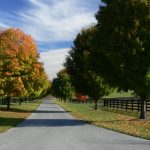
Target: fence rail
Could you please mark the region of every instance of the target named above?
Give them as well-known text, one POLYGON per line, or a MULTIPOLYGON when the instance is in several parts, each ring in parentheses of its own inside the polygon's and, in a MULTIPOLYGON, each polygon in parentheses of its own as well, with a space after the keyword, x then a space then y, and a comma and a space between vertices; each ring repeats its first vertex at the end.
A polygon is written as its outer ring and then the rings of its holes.
MULTIPOLYGON (((38 99, 39 99, 39 97, 35 98, 31 97, 21 97, 23 98, 17 97, 11 97, 10 102, 11 103, 18 103, 32 101, 38 99)), ((7 105, 7 97, 0 97, 0 105, 7 105)))
MULTIPOLYGON (((115 109, 119 109, 127 111, 131 110, 129 111, 138 111, 138 113, 141 109, 141 100, 137 99, 116 99, 112 98, 114 99, 103 99, 103 103, 104 107, 115 109)), ((146 110, 149 111, 150 111, 150 100, 146 100, 146 110)))

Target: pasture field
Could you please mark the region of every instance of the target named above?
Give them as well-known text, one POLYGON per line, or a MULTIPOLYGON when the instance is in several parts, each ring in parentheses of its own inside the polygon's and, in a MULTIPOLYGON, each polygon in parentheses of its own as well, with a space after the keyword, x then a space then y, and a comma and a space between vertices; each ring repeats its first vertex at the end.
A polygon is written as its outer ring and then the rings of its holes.
POLYGON ((30 114, 38 108, 42 101, 41 100, 37 100, 32 102, 26 103, 24 102, 20 105, 17 104, 19 103, 11 104, 11 108, 8 112, 6 109, 6 106, 0 105, 0 133, 6 131, 11 128, 16 126, 17 125, 22 121, 27 118, 30 114))
MULTIPOLYGON (((112 130, 126 134, 143 138, 148 139, 150 139, 150 118, 149 118, 146 120, 141 120, 137 117, 139 117, 139 113, 137 112, 128 112, 119 110, 115 110, 107 109, 102 107, 97 110, 94 110, 94 104, 90 103, 86 104, 76 103, 69 103, 71 102, 65 103, 55 99, 52 100, 63 108, 68 111, 76 118, 80 120, 82 120, 94 125, 112 130)), ((150 114, 148 114, 149 116, 147 117, 150 117, 150 114)))

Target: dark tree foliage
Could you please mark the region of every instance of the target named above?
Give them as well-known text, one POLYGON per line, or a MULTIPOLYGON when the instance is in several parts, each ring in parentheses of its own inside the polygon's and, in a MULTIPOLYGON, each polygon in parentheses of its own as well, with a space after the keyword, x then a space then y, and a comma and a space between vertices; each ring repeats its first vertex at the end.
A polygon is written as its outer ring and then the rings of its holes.
POLYGON ((108 84, 113 87, 117 87, 121 90, 132 90, 141 97, 142 101, 141 117, 142 119, 146 118, 145 103, 145 99, 150 96, 149 88, 150 90, 150 18, 149 9, 148 5, 147 0, 103 0, 104 4, 105 5, 101 6, 96 16, 98 23, 96 27, 98 32, 95 35, 93 42, 93 50, 90 56, 90 61, 92 68, 97 74, 101 75, 108 84))
POLYGON ((71 83, 70 77, 66 70, 64 69, 60 71, 57 74, 57 78, 53 79, 51 90, 51 94, 54 96, 64 100, 66 103, 67 99, 71 99, 73 97, 74 93, 74 89, 71 83))
POLYGON ((91 97, 95 100, 95 109, 97 109, 97 103, 100 98, 106 94, 108 94, 108 89, 110 88, 104 84, 103 83, 103 79, 99 76, 95 75, 95 73, 90 70, 88 62, 88 57, 92 50, 91 47, 91 43, 96 29, 94 28, 96 27, 90 27, 92 28, 82 30, 77 36, 75 40, 74 41, 74 45, 70 51, 68 56, 66 59, 65 66, 71 76, 72 82, 75 87, 76 91, 76 92, 81 93, 85 95, 87 95, 91 97))
POLYGON ((58 78, 54 78, 52 82, 52 87, 51 85, 50 93, 54 96, 58 98, 61 98, 62 96, 60 94, 59 82, 58 78))

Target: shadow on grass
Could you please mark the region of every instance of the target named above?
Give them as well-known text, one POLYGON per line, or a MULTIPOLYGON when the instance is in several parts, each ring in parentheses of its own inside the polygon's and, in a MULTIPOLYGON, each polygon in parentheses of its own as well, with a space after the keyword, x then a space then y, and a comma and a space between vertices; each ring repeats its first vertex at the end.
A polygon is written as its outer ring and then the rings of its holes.
POLYGON ((24 118, 6 118, 0 117, 0 126, 3 126, 14 127, 18 124, 24 120, 24 118))
POLYGON ((93 121, 90 123, 97 123, 95 122, 106 123, 116 123, 119 122, 117 123, 121 122, 123 123, 124 122, 132 122, 136 121, 134 122, 141 120, 137 118, 133 118, 135 119, 120 119, 112 120, 98 121, 93 121))
POLYGON ((101 107, 100 110, 107 112, 110 112, 118 114, 131 116, 135 117, 139 117, 139 113, 134 111, 127 111, 114 109, 101 107))

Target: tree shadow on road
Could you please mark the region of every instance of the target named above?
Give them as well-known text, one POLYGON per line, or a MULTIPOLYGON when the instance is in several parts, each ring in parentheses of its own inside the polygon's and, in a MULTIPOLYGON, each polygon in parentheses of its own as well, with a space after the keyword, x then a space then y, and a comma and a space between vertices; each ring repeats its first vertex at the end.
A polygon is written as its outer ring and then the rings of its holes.
POLYGON ((34 110, 36 111, 28 110, 24 110, 16 108, 11 108, 10 110, 6 110, 6 108, 0 108, 0 111, 6 111, 11 113, 12 112, 25 113, 67 113, 71 111, 62 111, 64 110, 60 111, 62 110, 57 111, 53 110, 34 110))
POLYGON ((54 127, 69 126, 82 126, 86 124, 86 122, 80 120, 72 119, 29 119, 21 123, 18 127, 54 127))
POLYGON ((0 126, 16 126, 16 123, 21 122, 20 124, 19 123, 18 127, 54 127, 69 126, 82 126, 86 124, 86 122, 80 120, 72 119, 26 119, 26 120, 22 122, 21 121, 24 119, 22 118, 0 118, 0 126))

